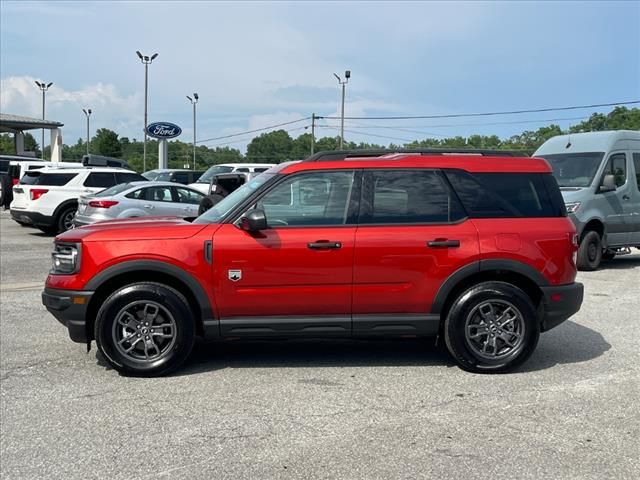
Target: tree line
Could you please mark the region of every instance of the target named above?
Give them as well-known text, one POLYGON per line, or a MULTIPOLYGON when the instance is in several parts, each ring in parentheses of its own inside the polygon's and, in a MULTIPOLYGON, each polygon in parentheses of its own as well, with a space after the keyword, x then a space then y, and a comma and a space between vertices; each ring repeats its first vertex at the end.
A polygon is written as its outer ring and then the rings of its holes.
MULTIPOLYGON (((527 130, 503 140, 495 135, 472 135, 468 137, 458 136, 440 139, 426 138, 399 145, 395 144, 383 145, 372 143, 344 142, 344 149, 417 148, 479 148, 515 150, 530 154, 549 138, 566 133, 627 129, 640 131, 640 108, 617 107, 607 114, 595 113, 585 120, 563 131, 556 123, 541 127, 536 130, 527 130)), ((211 147, 200 145, 196 147, 197 169, 205 169, 210 165, 222 163, 278 163, 289 160, 302 159, 310 155, 311 147, 311 133, 304 133, 293 139, 286 130, 275 130, 253 138, 248 145, 246 154, 242 154, 238 149, 225 146, 211 147)), ((113 130, 102 128, 90 140, 89 149, 91 153, 125 159, 136 171, 143 171, 143 141, 120 136, 113 130)), ((191 143, 176 140, 169 142, 169 168, 192 168, 193 148, 191 143)), ((62 156, 64 161, 79 161, 87 150, 86 141, 80 138, 74 145, 63 145, 62 156)), ((339 149, 339 136, 316 138, 314 152, 339 149)), ((147 143, 147 169, 157 166, 158 145, 156 140, 150 138, 147 143)), ((0 153, 15 154, 12 137, 3 133, 0 137, 0 153)), ((36 156, 40 157, 40 147, 33 136, 27 132, 25 136, 25 150, 36 151, 36 156)), ((45 157, 49 158, 49 147, 45 147, 45 157)))

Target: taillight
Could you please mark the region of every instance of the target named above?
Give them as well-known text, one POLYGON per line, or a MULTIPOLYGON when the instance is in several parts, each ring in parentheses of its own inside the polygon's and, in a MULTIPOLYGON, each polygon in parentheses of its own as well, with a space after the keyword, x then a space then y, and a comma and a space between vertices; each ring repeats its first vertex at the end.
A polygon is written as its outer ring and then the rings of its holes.
POLYGON ((103 208, 107 209, 118 204, 119 203, 118 201, 108 200, 95 200, 89 202, 89 206, 93 208, 103 208))
POLYGON ((48 189, 35 189, 35 188, 30 190, 30 196, 31 200, 36 200, 40 198, 40 197, 48 192, 48 189))
POLYGON ((17 178, 12 178, 12 185, 14 186, 18 184, 19 184, 19 179, 17 178))

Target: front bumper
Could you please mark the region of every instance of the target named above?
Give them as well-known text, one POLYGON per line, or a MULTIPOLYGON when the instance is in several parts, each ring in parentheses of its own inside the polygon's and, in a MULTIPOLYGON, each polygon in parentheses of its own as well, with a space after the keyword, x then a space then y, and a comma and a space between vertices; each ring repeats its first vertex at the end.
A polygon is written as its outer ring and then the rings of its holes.
POLYGON ((576 282, 571 284, 558 286, 546 287, 541 287, 543 294, 543 311, 541 325, 541 331, 547 331, 557 326, 579 311, 583 300, 584 292, 583 284, 576 282))
POLYGON ((87 332, 87 313, 90 300, 94 292, 90 291, 79 291, 45 288, 42 294, 42 300, 43 304, 52 315, 61 323, 67 327, 71 340, 80 343, 85 343, 92 338, 91 332, 87 332))
POLYGON ((38 227, 51 227, 55 224, 55 220, 53 216, 49 216, 36 212, 15 209, 11 209, 10 212, 12 219, 19 223, 28 225, 32 225, 38 227))

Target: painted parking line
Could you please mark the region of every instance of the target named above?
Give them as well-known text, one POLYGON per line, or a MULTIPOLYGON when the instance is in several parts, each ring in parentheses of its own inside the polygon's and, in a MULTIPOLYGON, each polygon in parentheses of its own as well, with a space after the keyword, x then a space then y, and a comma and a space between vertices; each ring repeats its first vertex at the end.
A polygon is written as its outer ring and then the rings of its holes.
POLYGON ((43 282, 29 282, 27 283, 8 283, 0 284, 0 292, 15 292, 24 291, 41 290, 44 286, 43 282))

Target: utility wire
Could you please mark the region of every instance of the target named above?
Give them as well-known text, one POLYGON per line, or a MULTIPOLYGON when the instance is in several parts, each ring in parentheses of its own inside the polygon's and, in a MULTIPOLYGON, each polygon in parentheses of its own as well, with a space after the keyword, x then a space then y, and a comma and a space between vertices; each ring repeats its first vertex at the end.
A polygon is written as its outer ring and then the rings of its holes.
MULTIPOLYGON (((415 139, 408 139, 388 136, 370 133, 345 129, 344 130, 345 132, 350 133, 386 139, 402 141, 408 143, 415 141, 415 139)), ((317 126, 320 128, 327 128, 331 129, 340 130, 340 127, 324 126, 317 126)))
POLYGON ((268 130, 270 129, 297 123, 311 119, 311 117, 306 117, 296 120, 282 123, 256 129, 236 133, 218 137, 213 137, 208 139, 198 140, 197 139, 196 143, 202 143, 224 139, 258 132, 268 130))
MULTIPOLYGON (((228 145, 238 143, 242 143, 250 140, 254 137, 248 137, 242 139, 234 140, 226 142, 214 144, 212 145, 208 145, 208 147, 216 147, 228 145)), ((285 132, 290 132, 309 128, 311 126, 309 125, 304 125, 304 126, 292 128, 290 129, 286 129, 285 132)))
MULTIPOLYGON (((485 116, 508 115, 528 113, 535 113, 555 111, 561 111, 583 109, 593 108, 636 104, 640 103, 640 99, 634 101, 618 102, 575 106, 546 108, 523 110, 493 112, 471 113, 459 114, 437 115, 404 116, 352 117, 345 116, 344 119, 355 120, 396 120, 419 119, 459 118, 464 117, 478 117, 485 116)), ((317 116, 318 119, 328 119, 337 120, 342 117, 330 116, 317 116)))
MULTIPOLYGON (((534 120, 510 121, 500 122, 480 123, 458 124, 421 125, 406 125, 402 127, 387 125, 364 125, 351 122, 347 125, 351 128, 377 128, 384 129, 401 130, 407 128, 441 128, 464 127, 477 127, 503 125, 528 124, 532 124, 561 121, 569 121, 586 120, 591 117, 569 117, 534 120)), ((339 125, 332 125, 335 127, 339 127, 339 125)))

